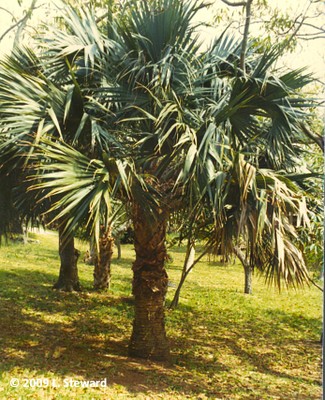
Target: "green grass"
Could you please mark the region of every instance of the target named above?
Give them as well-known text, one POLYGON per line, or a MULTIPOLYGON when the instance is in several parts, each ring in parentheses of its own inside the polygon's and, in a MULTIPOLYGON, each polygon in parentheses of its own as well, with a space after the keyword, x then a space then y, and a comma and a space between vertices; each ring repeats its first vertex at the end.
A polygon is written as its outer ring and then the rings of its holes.
MULTIPOLYGON (((184 287, 178 309, 166 312, 167 328, 172 350, 172 357, 170 363, 157 363, 127 358, 127 347, 132 325, 131 271, 130 267, 134 256, 132 246, 123 246, 121 261, 114 260, 112 290, 107 294, 92 292, 92 268, 80 261, 79 272, 84 291, 80 293, 65 293, 53 291, 51 287, 58 275, 57 237, 53 233, 33 235, 40 240, 40 244, 3 245, 0 249, 0 360, 0 399, 186 399, 302 399, 311 400, 321 398, 321 348, 320 344, 322 295, 315 287, 297 291, 284 291, 279 294, 276 290, 266 288, 262 280, 254 276, 254 295, 243 295, 243 271, 238 265, 225 266, 205 259, 191 273, 184 287), (100 380, 107 378, 108 386, 104 388, 65 388, 62 381, 67 378, 82 380, 100 380), (57 387, 45 387, 46 381, 40 381, 43 387, 10 387, 11 378, 26 379, 54 379, 57 387)), ((185 249, 176 249, 171 253, 173 261, 168 267, 170 281, 178 283, 185 249)), ((175 288, 169 288, 167 304, 171 301, 175 288)), ((85 245, 79 244, 80 249, 85 250, 85 245)))

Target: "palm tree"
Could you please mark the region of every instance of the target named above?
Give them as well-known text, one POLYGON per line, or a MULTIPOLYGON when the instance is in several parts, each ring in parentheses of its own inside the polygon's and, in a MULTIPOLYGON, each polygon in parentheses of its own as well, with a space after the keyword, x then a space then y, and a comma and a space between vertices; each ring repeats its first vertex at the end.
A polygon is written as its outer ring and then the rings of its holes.
MULTIPOLYGON (((102 76, 95 73, 89 73, 89 67, 100 61, 105 45, 97 41, 101 35, 93 18, 89 18, 81 11, 80 18, 68 7, 64 20, 68 34, 62 26, 52 35, 48 31, 46 37, 40 39, 40 48, 35 52, 26 48, 15 48, 12 54, 1 62, 0 85, 1 89, 0 110, 2 115, 1 130, 2 143, 1 156, 2 160, 6 159, 9 151, 11 163, 20 161, 22 177, 28 167, 40 161, 32 158, 34 150, 42 139, 61 140, 74 145, 90 156, 97 156, 103 151, 112 151, 112 140, 99 126, 96 115, 92 115, 87 112, 87 86, 97 87, 102 76), (65 49, 59 46, 64 42, 65 49)), ((59 250, 61 262, 59 279, 54 287, 61 290, 80 290, 78 275, 76 251, 74 245, 73 231, 67 229, 68 219, 58 211, 47 218, 53 220, 59 231, 59 250)), ((107 243, 108 232, 102 235, 105 246, 98 250, 94 286, 103 288, 108 285, 109 276, 107 269, 109 265, 107 243)), ((30 216, 32 204, 34 213, 44 212, 44 207, 38 207, 45 202, 35 204, 33 197, 30 204, 24 199, 24 207, 20 210, 23 215, 30 216)), ((42 197, 46 196, 48 210, 58 197, 50 197, 43 193, 42 197)), ((37 157, 42 159, 42 155, 38 153, 37 157)))
MULTIPOLYGON (((118 237, 116 235, 116 229, 125 215, 124 206, 122 202, 112 202, 111 216, 110 217, 106 227, 102 225, 100 230, 99 245, 98 252, 97 247, 93 240, 91 240, 91 245, 93 246, 94 280, 94 288, 97 290, 107 290, 110 288, 111 278, 111 265, 114 246, 118 241, 118 237)), ((121 258, 121 251, 118 247, 118 258, 121 258)))
POLYGON ((16 184, 15 176, 7 171, 7 168, 2 164, 0 167, 1 180, 0 197, 0 237, 7 236, 12 233, 22 233, 22 228, 19 214, 17 210, 13 204, 13 189, 16 184))
MULTIPOLYGON (((215 148, 222 146, 224 162, 219 167, 215 181, 206 193, 210 198, 207 205, 203 196, 196 210, 188 218, 189 234, 193 235, 198 226, 207 230, 216 228, 215 235, 215 252, 227 259, 235 253, 242 263, 245 271, 245 293, 252 293, 252 272, 255 266, 269 275, 284 276, 284 271, 280 272, 280 263, 284 262, 286 268, 296 271, 298 281, 307 276, 306 266, 295 244, 296 230, 292 221, 285 221, 285 227, 290 226, 289 243, 290 252, 296 254, 295 262, 289 257, 275 257, 273 263, 267 264, 267 258, 257 260, 256 252, 268 252, 265 243, 277 243, 270 236, 271 232, 261 228, 256 220, 269 218, 273 221, 275 209, 265 206, 275 194, 282 199, 284 193, 279 191, 279 181, 285 182, 288 187, 286 191, 287 198, 278 202, 284 207, 280 214, 280 218, 286 218, 289 211, 288 203, 295 204, 290 213, 297 215, 304 200, 304 193, 291 180, 298 171, 297 160, 302 151, 302 133, 298 126, 302 113, 298 106, 306 107, 309 102, 297 96, 295 90, 304 86, 310 79, 309 75, 304 76, 301 71, 293 71, 277 77, 268 74, 269 67, 279 55, 276 50, 258 56, 248 48, 246 77, 234 67, 240 62, 239 43, 232 38, 221 36, 206 55, 207 75, 209 80, 204 85, 213 88, 226 96, 228 90, 229 100, 233 102, 228 110, 215 107, 217 111, 230 111, 229 122, 219 134, 221 139, 216 143, 215 148), (262 249, 256 250, 258 234, 265 242, 262 249), (253 192, 251 179, 259 176, 259 184, 255 183, 253 192), (197 224, 204 213, 205 223, 197 224), (223 78, 223 87, 219 85, 217 79, 223 78), (240 243, 242 243, 246 253, 241 252, 240 243), (216 224, 216 216, 222 217, 216 224), (213 214, 205 211, 215 209, 213 214), (261 198, 266 203, 261 207, 261 198), (213 76, 213 69, 218 72, 213 76), (265 213, 261 217, 260 210, 265 213), (268 181, 267 185, 260 184, 268 181), (270 267, 274 268, 270 274, 270 267)), ((198 146, 193 146, 188 153, 188 159, 192 162, 186 166, 193 171, 188 179, 195 183, 195 155, 198 151, 198 146)), ((182 277, 171 306, 177 306, 180 289, 196 261, 191 267, 183 270, 182 277)), ((276 231, 276 226, 272 225, 272 236, 276 231)), ((283 232, 278 236, 283 239, 283 232)), ((277 252, 274 246, 272 251, 277 252)), ((308 178, 308 174, 303 175, 308 178)))
MULTIPOLYGON (((111 39, 100 36, 97 30, 95 40, 89 44, 88 37, 81 28, 87 26, 93 28, 93 17, 89 18, 88 24, 84 23, 86 15, 78 16, 70 10, 70 26, 74 34, 57 33, 53 35, 51 57, 47 68, 54 76, 66 76, 67 69, 76 78, 82 77, 85 81, 94 76, 92 91, 87 89, 82 92, 91 99, 84 108, 83 122, 95 117, 97 131, 105 136, 106 146, 93 155, 102 155, 107 177, 103 178, 98 189, 111 194, 118 185, 118 180, 123 184, 123 195, 132 201, 132 215, 135 232, 136 261, 133 266, 134 273, 133 290, 136 305, 134 327, 130 348, 130 354, 148 357, 165 358, 168 352, 164 323, 164 301, 167 288, 167 275, 164 264, 166 257, 165 236, 169 210, 168 197, 172 197, 173 177, 167 179, 168 165, 177 155, 169 154, 183 127, 177 127, 178 112, 173 92, 175 88, 186 92, 186 80, 187 68, 197 62, 194 57, 197 46, 196 41, 191 38, 192 29, 189 24, 198 6, 167 1, 153 2, 150 7, 144 1, 136 14, 133 7, 127 8, 125 15, 111 31, 111 39), (128 157, 128 170, 124 172, 122 163, 117 162, 124 157, 128 157), (159 139, 158 133, 171 135, 159 139), (114 181, 114 168, 118 173, 118 179, 114 181), (171 88, 171 77, 177 86, 171 88), (159 179, 165 181, 162 188, 159 183, 159 179), (171 76, 170 71, 175 68, 176 73, 171 76), (118 150, 112 153, 112 146, 118 150), (98 48, 103 51, 97 55, 98 48)), ((68 176, 82 166, 83 148, 74 157, 76 163, 72 171, 68 171, 63 164, 55 144, 47 142, 44 149, 47 159, 57 163, 43 166, 49 173, 42 173, 43 186, 33 185, 41 191, 51 186, 53 190, 46 196, 61 196, 49 211, 58 213, 56 219, 69 215, 81 221, 90 210, 95 210, 88 221, 94 221, 93 233, 99 238, 99 227, 102 223, 104 209, 109 210, 106 194, 98 197, 105 203, 98 201, 94 205, 90 195, 82 197, 79 186, 72 183, 68 176), (85 204, 77 211, 74 202, 77 197, 70 194, 78 188, 78 199, 85 204), (57 184, 58 180, 70 193, 69 199, 57 184), (51 170, 62 167, 61 175, 55 171, 51 180, 51 170)), ((61 144, 61 148, 71 152, 71 148, 61 144)), ((74 176, 81 181, 82 174, 78 174, 74 176)), ((88 162, 87 171, 92 171, 88 162)))
MULTIPOLYGON (((2 116, 1 127, 1 134, 3 142, 1 153, 2 161, 9 157, 6 154, 10 154, 9 160, 11 164, 11 169, 16 175, 20 175, 22 181, 36 160, 31 158, 34 146, 38 143, 42 136, 48 137, 52 136, 54 140, 62 135, 58 120, 58 113, 64 109, 65 101, 65 94, 45 75, 41 62, 33 51, 26 49, 15 49, 10 56, 1 61, 0 84, 1 88, 0 111, 2 116)), ((62 236, 64 221, 62 219, 59 230, 60 235, 59 250, 61 260, 60 277, 55 287, 66 290, 79 289, 73 236, 67 241, 63 241, 62 236)), ((20 212, 24 215, 29 216, 35 204, 35 196, 30 203, 24 202, 24 207, 20 207, 20 212)), ((20 186, 16 183, 16 188, 20 186)))
MULTIPOLYGON (((303 99, 294 97, 295 91, 310 81, 299 72, 276 77, 267 72, 277 56, 272 52, 260 55, 252 52, 246 60, 246 75, 239 68, 238 44, 224 33, 205 54, 201 54, 192 20, 202 3, 176 0, 156 0, 149 3, 145 1, 128 1, 119 18, 112 19, 108 37, 96 30, 95 19, 89 11, 78 15, 71 10, 66 14, 71 30, 65 33, 54 31, 47 67, 54 77, 70 76, 62 84, 67 85, 65 115, 74 95, 83 100, 82 114, 77 120, 79 128, 73 131, 72 147, 61 141, 44 141, 38 150, 47 163, 39 167, 37 190, 48 190, 46 197, 58 196, 50 211, 57 214, 56 219, 67 218, 66 232, 72 232, 77 225, 86 221, 98 243, 102 226, 108 228, 112 198, 122 198, 130 204, 135 235, 136 258, 133 264, 133 292, 135 300, 135 316, 129 350, 130 355, 147 358, 166 359, 169 351, 164 322, 164 304, 168 280, 165 264, 166 256, 166 227, 170 213, 186 205, 194 219, 207 206, 212 219, 214 237, 209 242, 220 239, 222 233, 226 234, 225 251, 235 251, 234 238, 255 233, 247 211, 248 201, 256 205, 260 195, 280 182, 288 186, 290 182, 273 175, 266 186, 261 183, 268 175, 260 169, 291 169, 301 134, 299 124, 303 114, 301 108, 309 104, 303 99), (92 152, 83 144, 81 132, 89 123, 97 137, 92 152), (256 171, 256 183, 252 180, 250 164, 256 171)), ((305 266, 298 268, 296 250, 289 246, 290 252, 271 263, 270 253, 273 248, 260 245, 257 250, 248 254, 266 266, 270 279, 281 275, 289 284, 296 277, 300 283, 306 276, 305 266), (291 263, 295 268, 292 273, 287 273, 291 263)), ((287 245, 286 231, 271 231, 278 225, 265 223, 263 229, 271 238, 281 234, 287 245)), ((289 204, 294 195, 285 187, 275 193, 278 203, 286 193, 289 204)), ((297 213, 296 201, 289 212, 297 213)), ((260 240, 269 240, 263 233, 260 240)))
POLYGON ((226 214, 229 213, 219 233, 219 243, 226 253, 235 254, 243 265, 245 273, 245 284, 244 291, 247 295, 252 293, 252 271, 256 268, 265 274, 267 279, 271 284, 272 280, 280 289, 282 277, 287 285, 301 285, 308 280, 308 272, 301 252, 296 244, 297 228, 301 225, 308 225, 309 221, 304 194, 289 178, 278 172, 269 169, 257 168, 242 158, 235 165, 236 171, 231 170, 232 182, 229 188, 226 214))
MULTIPOLYGON (((51 138, 55 141, 61 139, 72 142, 75 135, 79 135, 86 130, 82 116, 81 99, 78 90, 72 82, 71 75, 59 78, 54 76, 51 70, 47 68, 46 61, 28 49, 16 49, 11 54, 1 62, 0 82, 1 90, 0 101, 2 146, 1 147, 1 157, 8 169, 8 153, 12 170, 19 171, 21 176, 28 174, 35 163, 39 162, 33 155, 33 151, 42 138, 51 138)), ((67 218, 60 218, 57 222, 59 230, 59 250, 61 262, 59 281, 53 287, 63 290, 80 290, 76 261, 76 255, 73 235, 65 236, 67 218)), ((39 206, 35 208, 35 194, 30 203, 26 202, 20 211, 24 215, 30 216, 31 213, 44 211, 39 206)), ((51 198, 50 202, 58 200, 51 198)), ((81 145, 85 146, 85 141, 81 145)))

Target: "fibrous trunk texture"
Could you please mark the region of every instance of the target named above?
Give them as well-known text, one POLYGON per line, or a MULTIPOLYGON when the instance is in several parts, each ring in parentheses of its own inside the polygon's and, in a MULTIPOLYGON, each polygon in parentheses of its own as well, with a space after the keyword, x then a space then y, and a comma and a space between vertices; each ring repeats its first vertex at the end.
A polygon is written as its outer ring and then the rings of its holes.
POLYGON ((133 209, 133 218, 135 239, 134 241, 136 257, 133 267, 133 292, 135 303, 135 314, 133 324, 133 328, 129 348, 129 355, 136 357, 159 360, 166 360, 169 355, 169 347, 165 329, 164 308, 165 298, 167 290, 168 278, 165 266, 165 262, 167 255, 165 244, 167 217, 168 214, 159 209, 155 210, 155 217, 150 217, 143 211, 139 205, 135 205, 133 209))
POLYGON ((62 225, 59 229, 59 252, 61 264, 60 267, 60 271, 58 281, 54 284, 53 288, 56 289, 69 292, 74 291, 80 291, 81 288, 78 276, 78 272, 77 263, 80 252, 74 248, 74 239, 73 234, 66 238, 63 238, 64 228, 62 225))
POLYGON ((111 264, 112 256, 113 252, 114 240, 111 234, 111 227, 106 230, 102 230, 101 236, 99 242, 99 250, 95 257, 94 268, 94 288, 101 291, 109 289, 111 280, 111 264))

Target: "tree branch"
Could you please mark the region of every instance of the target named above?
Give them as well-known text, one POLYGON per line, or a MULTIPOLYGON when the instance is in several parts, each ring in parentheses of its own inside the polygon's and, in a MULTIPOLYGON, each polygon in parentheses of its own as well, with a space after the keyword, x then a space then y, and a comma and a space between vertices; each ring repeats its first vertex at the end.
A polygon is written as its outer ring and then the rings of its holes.
POLYGON ((246 52, 248 40, 250 23, 251 15, 251 7, 253 0, 247 0, 246 7, 246 16, 244 32, 243 37, 241 52, 240 57, 240 67, 243 71, 244 75, 245 73, 245 64, 246 52))
POLYGON ((311 37, 306 37, 306 35, 304 35, 298 34, 297 37, 302 40, 306 41, 317 40, 321 39, 325 39, 325 36, 319 36, 319 35, 311 37))
POLYGON ((320 148, 324 153, 324 137, 317 134, 311 131, 305 124, 301 123, 300 126, 305 135, 309 138, 316 144, 320 147, 320 148))
POLYGON ((13 21, 16 21, 16 19, 13 13, 10 12, 10 11, 3 7, 0 7, 0 10, 2 10, 8 13, 13 19, 13 21))
POLYGON ((9 32, 17 27, 25 17, 23 19, 17 22, 13 25, 8 28, 0 37, 0 43, 4 38, 9 32))
MULTIPOLYGON (((7 29, 5 31, 0 37, 0 42, 3 40, 6 35, 17 27, 18 27, 18 30, 15 36, 14 42, 18 42, 20 34, 22 30, 26 25, 27 21, 30 17, 33 10, 36 9, 36 1, 38 0, 32 0, 31 6, 29 8, 26 14, 21 19, 17 21, 11 26, 7 29), (19 31, 19 35, 17 36, 18 31, 19 31)), ((9 11, 2 7, 0 7, 0 9, 1 9, 8 12, 9 14, 13 16, 9 11)))
POLYGON ((324 292, 324 289, 320 286, 312 279, 309 277, 308 276, 308 281, 321 291, 324 292))
POLYGON ((249 268, 250 266, 246 259, 246 258, 238 246, 235 246, 233 247, 234 253, 240 261, 245 269, 249 268))
POLYGON ((27 24, 28 19, 30 19, 32 14, 32 13, 36 7, 36 4, 37 0, 32 0, 30 6, 25 15, 20 21, 18 25, 18 28, 16 33, 14 39, 13 47, 15 47, 20 40, 20 37, 27 24))
POLYGON ((229 6, 235 7, 240 6, 246 6, 247 2, 245 1, 238 2, 234 2, 227 0, 220 0, 229 6))
POLYGON ((96 24, 97 24, 99 23, 107 17, 109 16, 109 12, 104 13, 102 16, 101 16, 96 19, 96 24))

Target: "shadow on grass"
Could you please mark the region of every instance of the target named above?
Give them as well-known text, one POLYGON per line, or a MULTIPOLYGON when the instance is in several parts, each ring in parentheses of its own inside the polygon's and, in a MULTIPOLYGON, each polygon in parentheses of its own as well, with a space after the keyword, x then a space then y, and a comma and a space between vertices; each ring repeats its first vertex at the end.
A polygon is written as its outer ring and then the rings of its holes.
POLYGON ((202 373, 216 372, 227 369, 225 362, 226 357, 235 357, 238 361, 238 365, 247 364, 253 371, 286 379, 298 383, 302 382, 309 385, 321 385, 320 375, 314 379, 300 376, 278 370, 277 359, 281 351, 280 358, 284 358, 284 363, 288 363, 298 355, 302 361, 302 370, 307 362, 307 358, 317 360, 320 354, 320 346, 319 336, 315 336, 315 332, 321 332, 321 323, 319 319, 305 317, 296 313, 287 313, 280 310, 258 310, 258 318, 253 308, 250 309, 251 315, 251 320, 239 316, 229 308, 229 310, 222 310, 222 315, 210 318, 189 306, 181 304, 177 310, 170 310, 167 315, 172 319, 175 312, 179 330, 182 334, 173 339, 173 348, 178 349, 175 360, 177 364, 185 366, 189 370, 195 371, 199 370, 202 373), (292 335, 294 331, 302 333, 304 338, 300 339, 292 335), (180 313, 188 316, 184 321, 177 318, 180 313), (204 353, 199 349, 203 347, 208 350, 204 353), (305 339, 309 334, 311 339, 305 339))
MULTIPOLYGON (((151 392, 162 393, 164 389, 179 388, 180 384, 179 373, 171 363, 161 363, 132 359, 127 356, 127 349, 133 313, 133 302, 131 297, 116 298, 109 294, 87 293, 68 293, 53 291, 51 285, 56 275, 20 269, 15 272, 0 272, 0 279, 4 284, 0 291, 0 308, 2 312, 0 323, 0 357, 1 361, 0 373, 17 368, 24 370, 32 370, 45 376, 49 373, 53 373, 63 379, 67 376, 79 376, 86 380, 102 379, 106 377, 110 385, 122 385, 130 392, 151 392)), ((182 374, 181 391, 185 393, 200 393, 212 389, 204 382, 193 382, 190 372, 183 370, 182 374)))
MULTIPOLYGON (((277 320, 283 321, 283 327, 271 325, 276 316, 266 309, 264 315, 266 322, 262 319, 256 319, 251 323, 245 319, 241 320, 229 309, 228 313, 207 316, 193 307, 181 305, 179 310, 168 312, 168 323, 177 326, 179 334, 171 339, 173 354, 171 363, 157 363, 132 359, 127 357, 127 346, 129 338, 133 313, 133 306, 131 297, 119 297, 112 293, 64 293, 51 290, 51 285, 57 278, 54 274, 17 269, 17 272, 5 271, 0 273, 0 280, 4 283, 0 289, 0 308, 2 313, 0 321, 0 357, 2 361, 0 372, 9 371, 15 367, 27 370, 34 370, 44 375, 51 372, 63 378, 67 376, 80 376, 86 380, 102 379, 106 377, 110 385, 122 385, 131 393, 147 392, 160 394, 171 389, 186 395, 205 393, 209 396, 220 396, 213 378, 226 372, 230 378, 234 372, 227 364, 223 354, 230 354, 238 359, 241 364, 245 363, 261 373, 310 384, 318 384, 317 380, 298 378, 289 373, 277 371, 272 365, 269 356, 258 352, 259 346, 275 346, 272 330, 277 328, 277 335, 284 347, 288 345, 288 352, 292 351, 292 337, 286 337, 285 326, 304 329, 319 325, 319 321, 309 318, 301 317, 297 326, 297 316, 289 313, 278 313, 277 320), (243 336, 250 338, 246 344, 241 342, 243 336)), ((319 351, 319 346, 313 345, 311 351, 319 351)))

